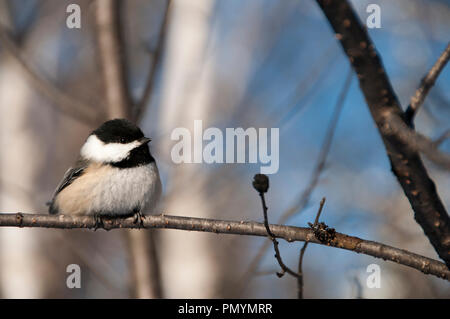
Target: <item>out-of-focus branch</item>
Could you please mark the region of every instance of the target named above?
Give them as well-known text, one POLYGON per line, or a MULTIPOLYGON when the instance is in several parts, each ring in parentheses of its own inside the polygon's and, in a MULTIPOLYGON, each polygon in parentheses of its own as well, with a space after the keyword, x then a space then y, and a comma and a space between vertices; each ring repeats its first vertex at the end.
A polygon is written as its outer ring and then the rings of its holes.
POLYGON ((450 138, 450 129, 448 129, 438 137, 434 142, 434 143, 438 148, 446 139, 450 138))
POLYGON ((131 292, 133 297, 144 298, 163 298, 163 293, 162 284, 160 278, 160 269, 159 260, 156 247, 156 234, 153 230, 141 231, 130 230, 127 234, 128 248, 130 250, 132 278, 132 285, 135 289, 131 292))
POLYGON ((422 105, 428 93, 433 86, 437 78, 446 65, 450 58, 450 43, 448 43, 446 48, 433 66, 428 73, 422 80, 420 86, 416 91, 414 95, 411 99, 410 104, 405 112, 406 119, 409 124, 412 124, 415 116, 422 105))
POLYGON ((411 129, 403 119, 397 116, 391 115, 386 115, 386 125, 382 129, 384 135, 396 135, 398 139, 409 147, 412 151, 419 151, 425 154, 427 158, 442 167, 450 170, 450 154, 439 151, 438 144, 422 134, 411 129))
POLYGON ((436 190, 435 184, 429 177, 418 152, 408 145, 398 132, 406 129, 413 131, 407 125, 404 113, 386 74, 380 58, 367 32, 360 22, 348 1, 316 0, 335 32, 358 77, 360 86, 372 115, 382 137, 391 165, 392 170, 397 178, 415 213, 415 218, 423 230, 438 254, 450 268, 450 219, 436 190), (396 125, 401 122, 403 123, 402 127, 393 129, 392 124, 396 125))
MULTIPOLYGON (((58 244, 66 249, 70 250, 73 255, 80 260, 83 264, 93 275, 100 283, 112 293, 114 297, 121 297, 120 293, 121 289, 112 281, 105 274, 105 268, 109 271, 113 270, 109 263, 103 263, 102 266, 103 266, 101 271, 97 269, 98 267, 95 266, 83 247, 77 242, 73 243, 72 241, 68 240, 66 236, 61 232, 54 232, 57 236, 58 244)), ((115 275, 119 275, 116 271, 115 275)))
MULTIPOLYGON (((332 240, 321 241, 316 236, 313 229, 307 228, 270 224, 270 229, 274 236, 285 240, 289 242, 302 241, 348 250, 401 264, 438 277, 450 281, 450 270, 441 262, 401 249, 389 246, 384 244, 355 237, 336 232, 332 240)), ((204 232, 267 237, 267 231, 263 223, 248 221, 237 221, 175 216, 163 215, 144 215, 142 221, 142 226, 135 222, 134 217, 122 218, 103 218, 102 228, 107 230, 129 228, 137 228, 142 227, 146 229, 173 229, 204 232)), ((94 229, 99 224, 94 216, 81 216, 14 213, 16 214, 0 214, 0 227, 36 227, 69 229, 82 228, 94 229)))
MULTIPOLYGON (((118 0, 97 0, 96 15, 98 46, 104 84, 108 106, 107 110, 108 118, 123 118, 132 119, 132 101, 127 82, 127 70, 124 41, 122 31, 122 26, 120 16, 120 6, 124 4, 118 0)), ((129 231, 128 234, 129 253, 130 253, 132 281, 134 286, 134 297, 143 298, 162 298, 161 280, 153 234, 152 232, 137 232, 129 231)))
POLYGON ((77 100, 73 97, 69 96, 58 88, 52 83, 38 72, 29 62, 29 58, 25 56, 5 27, 0 25, 0 41, 1 47, 20 67, 24 74, 30 82, 40 93, 44 95, 52 101, 52 105, 60 111, 69 116, 90 125, 94 126, 98 124, 99 120, 102 116, 98 110, 100 108, 96 108, 77 100))
MULTIPOLYGON (((341 92, 338 98, 329 124, 328 125, 325 137, 318 158, 307 187, 301 193, 295 203, 291 206, 283 213, 278 221, 279 224, 284 224, 291 217, 298 212, 302 211, 307 205, 313 191, 316 187, 319 181, 320 176, 324 170, 326 162, 336 129, 339 118, 343 108, 346 97, 350 87, 353 76, 353 71, 350 69, 341 92)), ((239 284, 238 291, 242 291, 251 275, 256 270, 269 246, 270 242, 268 241, 262 245, 242 276, 239 284)))
POLYGON ((278 223, 283 224, 292 216, 305 208, 313 191, 316 187, 319 181, 321 174, 325 168, 326 161, 332 144, 338 121, 342 111, 351 83, 353 76, 353 71, 350 69, 340 93, 337 99, 330 122, 328 125, 324 140, 318 157, 316 166, 314 168, 307 188, 302 193, 297 202, 282 214, 278 223))
POLYGON ((166 0, 166 4, 163 18, 159 32, 156 47, 152 56, 152 60, 150 72, 143 93, 141 100, 137 103, 134 112, 134 118, 136 122, 138 122, 147 106, 149 102, 152 95, 158 67, 159 67, 165 42, 168 27, 169 15, 172 0, 166 0))
POLYGON ((114 0, 98 0, 96 3, 96 17, 98 45, 100 59, 100 63, 102 70, 106 96, 108 104, 108 118, 131 118, 131 100, 128 89, 126 67, 122 33, 119 8, 120 8, 120 1, 114 0))

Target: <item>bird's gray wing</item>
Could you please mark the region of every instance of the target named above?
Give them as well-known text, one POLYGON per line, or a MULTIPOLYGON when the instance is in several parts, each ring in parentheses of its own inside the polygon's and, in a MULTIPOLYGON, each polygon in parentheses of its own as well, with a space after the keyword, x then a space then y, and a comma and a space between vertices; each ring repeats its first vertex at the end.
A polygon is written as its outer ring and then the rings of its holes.
POLYGON ((52 214, 57 214, 58 210, 54 203, 56 197, 62 190, 68 186, 76 179, 83 174, 84 171, 88 165, 88 161, 81 159, 79 159, 74 166, 68 169, 65 173, 62 180, 61 181, 57 187, 53 195, 51 202, 47 203, 49 204, 49 213, 52 214))

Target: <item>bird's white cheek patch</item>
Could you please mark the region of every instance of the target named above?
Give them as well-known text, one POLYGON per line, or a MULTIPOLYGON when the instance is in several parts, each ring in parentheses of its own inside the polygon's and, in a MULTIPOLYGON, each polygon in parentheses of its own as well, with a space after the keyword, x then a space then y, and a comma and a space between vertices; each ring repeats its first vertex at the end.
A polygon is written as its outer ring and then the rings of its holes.
POLYGON ((130 151, 139 146, 140 146, 139 142, 137 141, 125 144, 117 143, 108 143, 106 144, 100 140, 95 135, 91 135, 87 140, 81 149, 81 156, 87 159, 98 162, 119 162, 125 159, 129 155, 130 151))

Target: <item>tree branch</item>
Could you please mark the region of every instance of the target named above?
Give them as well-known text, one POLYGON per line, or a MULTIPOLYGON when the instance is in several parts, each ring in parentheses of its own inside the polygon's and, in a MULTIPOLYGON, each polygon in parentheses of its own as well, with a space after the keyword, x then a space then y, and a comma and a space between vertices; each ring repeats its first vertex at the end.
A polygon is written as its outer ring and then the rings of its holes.
MULTIPOLYGON (((443 263, 402 249, 396 248, 380 243, 366 240, 336 232, 333 241, 320 241, 315 235, 311 228, 277 225, 271 224, 270 229, 274 236, 289 242, 302 241, 344 249, 387 260, 416 269, 426 274, 430 274, 446 280, 450 281, 450 270, 443 263)), ((146 229, 173 229, 216 233, 267 237, 267 231, 264 224, 251 221, 235 221, 176 216, 163 215, 149 215, 143 216, 142 227, 146 229)), ((36 227, 70 229, 81 228, 87 228, 92 229, 96 227, 96 219, 92 216, 81 216, 14 213, 16 214, 0 214, 0 227, 36 227)), ((139 222, 137 224, 132 216, 127 218, 103 218, 103 228, 107 230, 129 228, 140 228, 139 222)))
POLYGON ((20 67, 24 74, 35 88, 53 102, 52 105, 53 106, 63 113, 75 119, 90 125, 97 125, 102 115, 97 109, 91 106, 77 100, 63 92, 47 79, 40 74, 35 67, 30 64, 27 57, 25 57, 22 51, 8 32, 5 27, 0 25, 0 42, 3 48, 20 67))
POLYGON ((334 30, 358 77, 361 89, 384 143, 391 165, 392 170, 397 178, 415 213, 415 218, 423 230, 438 254, 450 268, 450 219, 436 190, 435 184, 430 178, 417 151, 413 149, 399 136, 398 131, 386 130, 394 123, 401 121, 408 130, 414 131, 407 126, 404 113, 386 74, 380 58, 369 36, 348 2, 344 0, 337 1, 333 0, 316 0, 334 30))
POLYGON ((425 77, 422 79, 420 87, 417 89, 414 95, 411 99, 410 104, 405 112, 406 119, 409 124, 412 124, 415 116, 422 105, 428 93, 434 84, 437 78, 446 65, 450 58, 450 43, 448 43, 446 48, 433 66, 425 77))

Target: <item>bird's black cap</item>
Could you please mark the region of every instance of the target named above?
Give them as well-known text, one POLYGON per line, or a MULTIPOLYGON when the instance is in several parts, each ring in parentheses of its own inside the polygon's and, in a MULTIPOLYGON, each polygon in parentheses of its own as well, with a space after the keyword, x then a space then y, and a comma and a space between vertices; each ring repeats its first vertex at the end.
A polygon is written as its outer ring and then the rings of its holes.
POLYGON ((140 128, 131 122, 125 119, 114 119, 105 122, 98 128, 91 133, 94 134, 104 143, 129 143, 140 139, 144 137, 144 135, 140 128))

